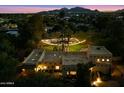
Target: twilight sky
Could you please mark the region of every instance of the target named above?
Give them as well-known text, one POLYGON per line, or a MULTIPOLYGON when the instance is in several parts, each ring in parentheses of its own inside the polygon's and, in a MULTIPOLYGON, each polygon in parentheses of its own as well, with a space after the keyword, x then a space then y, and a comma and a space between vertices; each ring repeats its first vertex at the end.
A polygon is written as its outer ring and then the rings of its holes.
POLYGON ((69 8, 76 7, 80 7, 87 8, 93 10, 98 9, 96 10, 103 11, 113 11, 121 9, 124 9, 124 5, 0 5, 0 13, 34 13, 42 11, 46 11, 50 10, 59 9, 64 7, 69 8))

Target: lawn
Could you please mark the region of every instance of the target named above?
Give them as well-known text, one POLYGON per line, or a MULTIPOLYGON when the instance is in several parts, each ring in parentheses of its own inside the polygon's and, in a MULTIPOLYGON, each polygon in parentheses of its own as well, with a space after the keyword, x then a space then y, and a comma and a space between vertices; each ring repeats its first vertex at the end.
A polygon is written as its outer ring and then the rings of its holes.
POLYGON ((49 45, 45 45, 43 48, 48 51, 53 51, 53 48, 56 46, 49 45))
POLYGON ((77 52, 81 50, 81 48, 85 48, 85 45, 80 44, 76 44, 78 45, 69 46, 69 51, 73 52, 77 52))
MULTIPOLYGON (((86 48, 86 45, 80 44, 75 45, 69 46, 69 51, 72 52, 76 52, 77 50, 77 52, 81 50, 81 48, 86 48)), ((46 45, 45 44, 44 49, 48 51, 53 51, 53 50, 55 46, 50 45, 46 45)))

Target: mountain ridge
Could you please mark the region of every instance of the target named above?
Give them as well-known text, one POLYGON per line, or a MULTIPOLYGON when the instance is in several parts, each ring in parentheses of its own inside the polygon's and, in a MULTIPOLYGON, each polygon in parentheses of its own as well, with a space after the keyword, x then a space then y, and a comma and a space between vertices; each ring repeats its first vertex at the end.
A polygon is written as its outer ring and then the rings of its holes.
POLYGON ((58 14, 62 11, 64 11, 66 13, 98 13, 99 11, 87 9, 88 8, 78 7, 70 8, 70 9, 63 7, 65 8, 58 9, 47 11, 38 12, 38 13, 43 14, 58 14))

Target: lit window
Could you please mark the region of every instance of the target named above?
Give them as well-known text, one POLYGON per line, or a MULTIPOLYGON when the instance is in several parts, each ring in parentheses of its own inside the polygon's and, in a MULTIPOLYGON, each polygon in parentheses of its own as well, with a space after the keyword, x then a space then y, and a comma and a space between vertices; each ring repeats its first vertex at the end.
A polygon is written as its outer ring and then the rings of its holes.
POLYGON ((70 71, 70 75, 76 75, 76 71, 70 71))
POLYGON ((61 68, 59 66, 55 66, 55 69, 58 70, 61 68))
POLYGON ((97 59, 97 62, 100 62, 100 59, 97 59))
POLYGON ((38 68, 34 68, 35 72, 38 72, 40 70, 38 68))
POLYGON ((67 70, 67 75, 69 75, 69 72, 67 70))
POLYGON ((43 69, 46 70, 47 68, 47 66, 44 66, 43 69))
POLYGON ((105 59, 102 59, 102 61, 105 61, 105 59))
POLYGON ((88 70, 93 71, 93 67, 92 67, 88 70))
POLYGON ((34 68, 35 72, 37 69, 38 68, 34 68))
POLYGON ((21 70, 24 72, 27 70, 23 69, 21 70))
POLYGON ((107 62, 111 60, 107 59, 107 62))
POLYGON ((39 70, 43 70, 44 69, 42 65, 38 65, 37 69, 39 70))

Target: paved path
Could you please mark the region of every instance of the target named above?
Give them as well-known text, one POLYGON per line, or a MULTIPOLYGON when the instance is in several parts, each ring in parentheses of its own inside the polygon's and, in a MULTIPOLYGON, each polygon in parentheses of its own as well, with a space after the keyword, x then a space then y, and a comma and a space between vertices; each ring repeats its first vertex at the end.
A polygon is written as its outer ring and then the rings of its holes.
MULTIPOLYGON (((57 46, 58 45, 57 41, 59 40, 57 39, 44 39, 42 40, 41 41, 41 42, 47 44, 48 45, 52 45, 57 46), (57 42, 55 43, 50 42, 53 41, 52 40, 57 42)), ((86 40, 79 41, 77 38, 70 38, 76 41, 74 41, 69 43, 69 46, 80 44, 86 42, 86 40)))

